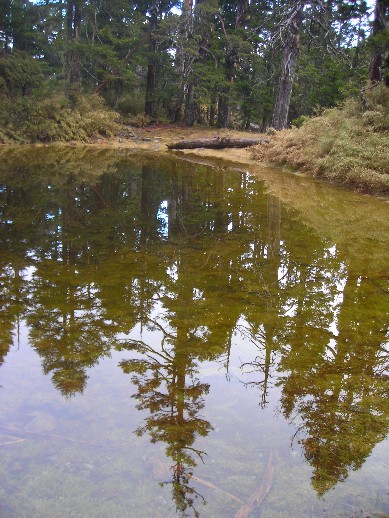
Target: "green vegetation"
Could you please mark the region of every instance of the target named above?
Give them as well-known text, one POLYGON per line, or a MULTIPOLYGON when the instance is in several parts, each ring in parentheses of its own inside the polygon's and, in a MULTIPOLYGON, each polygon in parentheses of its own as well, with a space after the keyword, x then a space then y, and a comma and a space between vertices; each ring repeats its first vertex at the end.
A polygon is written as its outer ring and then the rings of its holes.
POLYGON ((306 120, 300 127, 282 131, 273 136, 270 145, 257 147, 253 152, 255 158, 290 165, 318 177, 322 177, 343 185, 374 194, 389 194, 389 169, 388 165, 389 147, 389 88, 382 85, 367 89, 361 97, 347 100, 342 107, 325 110, 321 115, 306 120))
POLYGON ((103 99, 96 94, 87 95, 75 92, 67 96, 61 88, 44 81, 44 77, 41 64, 24 52, 16 51, 0 58, 0 96, 2 108, 0 115, 0 143, 21 142, 46 142, 75 140, 83 142, 96 135, 111 136, 119 130, 116 121, 119 115, 106 107, 103 99))
POLYGON ((83 95, 78 96, 72 108, 68 99, 62 95, 56 95, 46 99, 22 98, 12 101, 5 101, 0 116, 0 144, 15 142, 26 143, 64 141, 86 141, 93 137, 103 136, 108 137, 118 133, 120 127, 117 122, 118 115, 104 105, 103 99, 96 95, 87 96, 83 95))
MULTIPOLYGON (((0 12, 0 101, 6 113, 0 123, 5 139, 37 141, 67 140, 104 132, 100 120, 92 124, 87 122, 78 135, 73 126, 92 116, 79 109, 74 97, 97 94, 103 98, 108 107, 127 117, 146 116, 151 120, 247 129, 253 124, 264 130, 270 126, 280 129, 298 117, 312 114, 317 106, 330 107, 361 87, 370 76, 371 60, 375 58, 374 81, 385 80, 385 61, 388 50, 386 3, 377 0, 374 13, 366 1, 335 0, 319 2, 310 0, 277 2, 266 0, 229 2, 225 0, 198 1, 158 0, 101 1, 67 0, 63 2, 39 1, 4 1, 0 12), (71 121, 66 109, 77 110, 81 116, 71 121), (34 118, 47 118, 51 121, 46 128, 34 118), (60 123, 49 114, 54 110, 45 103, 53 104, 60 123), (7 106, 8 102, 18 104, 15 115, 7 106), (39 128, 26 128, 23 122, 39 128)), ((90 106, 90 112, 95 112, 96 106, 90 106)), ((112 131, 109 124, 105 133, 112 131)))
MULTIPOLYGON (((388 127, 381 123, 381 101, 367 95, 363 123, 352 121, 348 132, 341 115, 338 124, 335 112, 329 112, 328 131, 315 128, 315 122, 303 122, 319 111, 346 103, 344 109, 352 114, 354 101, 346 100, 360 92, 369 79, 373 85, 389 85, 389 16, 387 0, 376 0, 374 6, 364 0, 296 1, 275 2, 267 0, 229 2, 225 0, 168 0, 88 1, 84 0, 3 2, 0 13, 0 144, 66 141, 89 141, 94 138, 118 135, 123 125, 142 127, 156 123, 262 131, 303 125, 302 133, 309 140, 309 130, 320 132, 319 164, 316 169, 323 175, 336 174, 331 161, 344 139, 348 151, 336 167, 350 169, 353 157, 362 153, 363 168, 347 176, 345 183, 359 187, 361 183, 376 184, 372 177, 381 174, 381 166, 374 163, 386 150, 377 132, 388 127), (360 135, 367 129, 369 135, 367 147, 360 135), (332 131, 341 132, 335 139, 332 131)), ((383 185, 373 191, 386 191, 383 185)))

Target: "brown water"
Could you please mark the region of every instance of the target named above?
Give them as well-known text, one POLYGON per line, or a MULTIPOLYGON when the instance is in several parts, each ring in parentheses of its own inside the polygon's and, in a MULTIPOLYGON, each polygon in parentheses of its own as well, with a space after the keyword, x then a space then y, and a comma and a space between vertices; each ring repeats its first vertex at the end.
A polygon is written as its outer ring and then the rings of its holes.
POLYGON ((137 158, 112 152, 56 149, 3 155, 0 168, 0 509, 1 517, 244 517, 389 516, 389 344, 388 321, 389 203, 337 190, 306 179, 274 171, 264 171, 257 176, 245 172, 150 157, 137 158))

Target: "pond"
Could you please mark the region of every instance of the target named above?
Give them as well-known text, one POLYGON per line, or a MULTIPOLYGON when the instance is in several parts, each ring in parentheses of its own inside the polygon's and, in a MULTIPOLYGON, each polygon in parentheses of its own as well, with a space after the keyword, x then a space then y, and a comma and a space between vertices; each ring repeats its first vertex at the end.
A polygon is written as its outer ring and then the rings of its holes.
POLYGON ((255 174, 224 165, 195 164, 187 160, 137 156, 111 151, 62 147, 11 152, 2 156, 0 168, 0 470, 0 514, 3 518, 36 517, 280 517, 389 516, 389 301, 388 296, 389 202, 347 192, 308 179, 278 171, 262 170, 255 174))

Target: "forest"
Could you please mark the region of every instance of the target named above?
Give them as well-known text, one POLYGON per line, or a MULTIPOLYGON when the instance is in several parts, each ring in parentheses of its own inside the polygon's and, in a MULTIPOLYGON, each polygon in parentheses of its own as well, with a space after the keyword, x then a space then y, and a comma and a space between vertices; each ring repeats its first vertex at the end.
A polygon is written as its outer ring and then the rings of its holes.
POLYGON ((389 84, 388 65, 389 38, 388 34, 389 0, 378 0, 374 3, 363 0, 303 0, 299 1, 257 0, 183 0, 82 0, 36 1, 2 0, 0 8, 0 143, 68 140, 86 140, 92 135, 114 135, 122 125, 144 126, 151 123, 194 125, 262 131, 302 125, 306 117, 338 104, 366 88, 366 84, 389 84))

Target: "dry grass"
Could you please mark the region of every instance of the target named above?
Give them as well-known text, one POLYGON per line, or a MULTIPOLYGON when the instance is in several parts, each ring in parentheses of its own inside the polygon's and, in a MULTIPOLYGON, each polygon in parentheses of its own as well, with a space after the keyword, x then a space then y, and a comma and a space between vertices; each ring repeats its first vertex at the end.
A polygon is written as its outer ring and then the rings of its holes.
POLYGON ((333 182, 358 190, 374 194, 389 194, 389 89, 382 85, 365 92, 362 99, 349 100, 343 107, 326 110, 322 115, 310 119, 299 129, 295 128, 277 133, 267 147, 259 146, 252 151, 255 159, 286 164, 304 171, 311 175, 326 178, 333 182))

